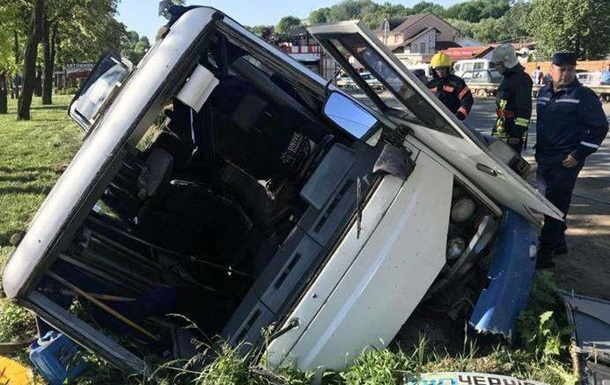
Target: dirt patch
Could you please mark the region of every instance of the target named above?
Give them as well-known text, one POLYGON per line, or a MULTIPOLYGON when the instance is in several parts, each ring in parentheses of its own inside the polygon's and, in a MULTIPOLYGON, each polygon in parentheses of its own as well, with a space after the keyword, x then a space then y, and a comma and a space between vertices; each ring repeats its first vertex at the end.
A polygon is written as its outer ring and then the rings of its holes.
POLYGON ((590 176, 596 169, 589 170, 585 169, 581 174, 575 189, 568 218, 568 229, 567 233, 568 255, 556 256, 556 266, 554 270, 556 277, 557 284, 560 288, 580 294, 610 300, 610 180, 606 178, 596 178, 590 176))

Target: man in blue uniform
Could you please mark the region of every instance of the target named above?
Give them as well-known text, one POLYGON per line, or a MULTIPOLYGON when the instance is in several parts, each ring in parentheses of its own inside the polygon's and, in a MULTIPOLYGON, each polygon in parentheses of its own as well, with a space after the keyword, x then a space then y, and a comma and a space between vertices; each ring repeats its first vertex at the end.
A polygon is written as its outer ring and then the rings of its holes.
MULTIPOLYGON (((586 157, 597 150, 608 132, 608 123, 599 99, 595 93, 578 82, 575 71, 576 65, 576 56, 570 53, 557 53, 553 55, 551 71, 552 81, 539 91, 537 101, 537 126, 536 160, 538 164, 537 175, 538 190, 552 203, 563 212, 565 221, 570 204, 572 192, 578 175, 585 163, 586 157)), ((561 254, 567 254, 567 250, 565 237, 566 223, 546 216, 540 239, 540 246, 537 263, 538 268, 554 267, 553 256, 561 254)))

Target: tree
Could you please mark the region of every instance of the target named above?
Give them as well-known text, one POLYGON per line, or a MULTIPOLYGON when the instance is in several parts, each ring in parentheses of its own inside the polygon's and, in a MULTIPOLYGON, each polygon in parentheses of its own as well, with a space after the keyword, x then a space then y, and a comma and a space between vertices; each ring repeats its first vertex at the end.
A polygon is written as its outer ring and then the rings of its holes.
POLYGON ((123 42, 121 51, 122 55, 128 58, 132 63, 137 65, 139 62, 150 48, 151 46, 148 37, 144 36, 140 36, 134 31, 127 31, 127 39, 123 42))
POLYGON ((42 29, 42 24, 44 9, 44 0, 34 0, 31 14, 31 18, 25 50, 23 72, 23 86, 22 95, 18 103, 18 120, 29 120, 31 103, 35 85, 36 71, 36 64, 38 45, 41 39, 42 29))
POLYGON ((549 58, 556 51, 571 51, 577 54, 580 60, 603 59, 610 51, 610 39, 606 38, 610 35, 610 13, 608 9, 608 0, 564 0, 559 7, 557 2, 552 0, 531 0, 531 16, 529 22, 529 28, 538 44, 537 49, 541 57, 549 58))
POLYGON ((310 24, 317 24, 326 23, 330 21, 331 12, 331 8, 327 7, 323 7, 325 8, 320 8, 311 12, 308 18, 310 24))
POLYGON ((330 12, 330 18, 328 21, 334 22, 347 20, 358 19, 362 18, 365 9, 368 11, 373 11, 377 5, 371 0, 344 0, 342 2, 332 6, 330 12))
POLYGON ((421 1, 412 7, 413 14, 416 14, 428 12, 432 12, 439 16, 444 17, 446 11, 444 7, 438 4, 430 2, 425 1, 421 1))
POLYGON ((7 109, 8 89, 11 87, 12 77, 20 71, 21 59, 21 49, 19 45, 20 38, 26 34, 28 22, 27 15, 31 13, 24 2, 14 0, 4 0, 0 6, 0 88, 3 88, 0 92, 0 113, 5 114, 9 111, 7 109))
POLYGON ((531 33, 529 26, 529 19, 531 11, 531 3, 521 0, 517 0, 504 15, 503 17, 507 26, 508 26, 507 31, 510 36, 511 41, 518 41, 528 39, 530 39, 531 33))
POLYGON ((292 16, 286 16, 282 17, 275 28, 275 32, 283 34, 288 34, 296 32, 301 26, 301 21, 299 18, 292 16))

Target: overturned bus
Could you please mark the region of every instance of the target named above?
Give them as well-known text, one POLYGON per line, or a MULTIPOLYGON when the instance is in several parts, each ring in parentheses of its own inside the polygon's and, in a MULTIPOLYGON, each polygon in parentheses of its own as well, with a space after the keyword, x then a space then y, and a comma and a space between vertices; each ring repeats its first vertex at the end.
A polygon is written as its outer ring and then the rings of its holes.
POLYGON ((507 165, 500 145, 489 146, 459 121, 358 21, 310 27, 310 32, 363 90, 359 98, 345 93, 273 47, 218 10, 197 6, 184 13, 135 67, 115 53, 103 57, 70 105, 69 114, 86 132, 84 143, 37 213, 6 265, 2 276, 5 293, 81 345, 128 372, 143 372, 150 354, 167 360, 195 355, 190 340, 220 337, 234 345, 260 349, 271 367, 294 363, 301 369, 342 369, 365 348, 390 341, 421 302, 466 284, 476 289, 469 317, 473 329, 511 336, 518 313, 526 304, 535 266, 537 232, 542 214, 561 219, 562 214, 507 165), (349 63, 351 55, 383 84, 386 96, 380 97, 349 63), (170 314, 180 314, 197 325, 198 330, 184 328, 184 319, 170 314))

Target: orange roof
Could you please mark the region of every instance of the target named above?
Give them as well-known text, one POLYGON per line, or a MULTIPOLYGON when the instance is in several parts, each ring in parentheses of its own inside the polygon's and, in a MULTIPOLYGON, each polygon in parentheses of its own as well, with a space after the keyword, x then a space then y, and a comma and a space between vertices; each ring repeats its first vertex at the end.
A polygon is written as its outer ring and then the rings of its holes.
POLYGON ((490 46, 479 46, 477 47, 452 47, 445 50, 439 51, 446 54, 451 57, 452 61, 462 60, 469 59, 473 59, 482 57, 489 53, 494 48, 490 46))

